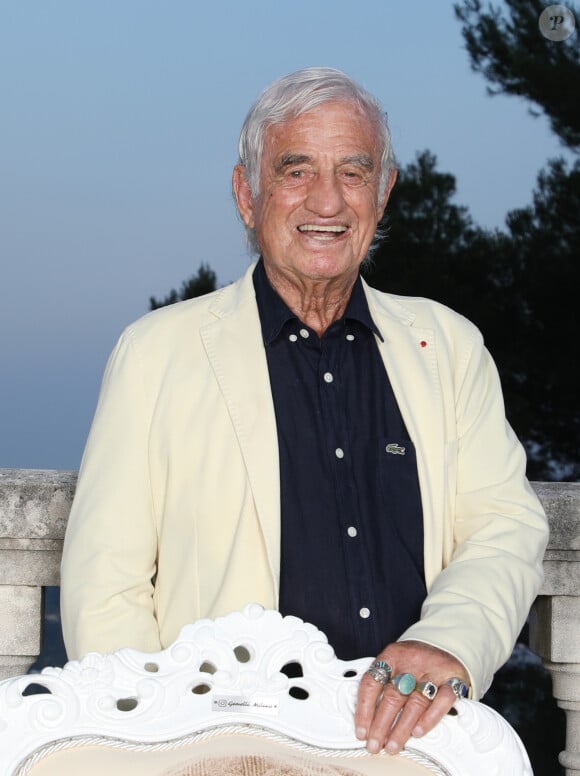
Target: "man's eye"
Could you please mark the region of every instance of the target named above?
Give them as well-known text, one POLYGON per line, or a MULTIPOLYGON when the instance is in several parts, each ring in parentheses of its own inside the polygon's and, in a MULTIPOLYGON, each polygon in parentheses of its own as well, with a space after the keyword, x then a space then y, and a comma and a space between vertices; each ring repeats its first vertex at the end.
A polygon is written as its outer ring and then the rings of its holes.
POLYGON ((295 178, 299 178, 303 176, 303 170, 291 170, 290 173, 290 177, 295 178))

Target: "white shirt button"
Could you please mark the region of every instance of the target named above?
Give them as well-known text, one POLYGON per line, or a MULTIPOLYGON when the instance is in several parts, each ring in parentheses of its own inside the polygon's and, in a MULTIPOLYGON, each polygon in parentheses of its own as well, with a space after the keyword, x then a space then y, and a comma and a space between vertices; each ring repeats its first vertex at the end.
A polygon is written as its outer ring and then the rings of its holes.
POLYGON ((335 449, 335 453, 336 457, 340 459, 344 458, 344 452, 342 448, 339 447, 335 449))
POLYGON ((329 384, 332 383, 334 378, 331 372, 325 372, 323 376, 324 381, 329 384))
POLYGON ((346 340, 350 341, 354 341, 355 340, 355 336, 352 334, 347 334, 346 336, 346 340))
POLYGON ((358 532, 355 526, 349 526, 347 529, 347 533, 349 537, 353 538, 357 536, 358 532))
POLYGON ((289 340, 292 342, 296 342, 298 338, 296 334, 290 334, 289 336, 289 340))
POLYGON ((359 614, 361 618, 366 619, 370 617, 370 610, 366 607, 364 607, 359 610, 359 614))
POLYGON ((309 336, 309 332, 305 328, 301 328, 299 332, 302 338, 307 339, 309 336))

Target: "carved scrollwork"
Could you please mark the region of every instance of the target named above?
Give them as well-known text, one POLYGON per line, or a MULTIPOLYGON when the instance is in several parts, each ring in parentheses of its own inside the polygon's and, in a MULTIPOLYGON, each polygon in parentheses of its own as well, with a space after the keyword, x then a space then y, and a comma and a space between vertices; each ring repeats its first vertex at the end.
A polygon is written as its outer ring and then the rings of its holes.
MULTIPOLYGON (((45 669, 39 677, 19 677, 0 682, 0 750, 7 769, 0 776, 8 776, 29 753, 57 739, 94 736, 145 744, 176 741, 195 732, 211 731, 221 726, 245 725, 327 750, 363 752, 364 746, 354 735, 353 715, 358 684, 371 659, 344 661, 337 659, 324 634, 312 625, 253 604, 243 610, 212 621, 205 619, 184 627, 174 645, 153 655, 126 648, 110 655, 91 654, 60 669, 45 669), (44 684, 48 692, 42 695, 23 695, 32 680, 44 684)), ((472 701, 457 701, 458 716, 445 718, 429 735, 409 742, 409 749, 437 762, 451 774, 531 774, 527 757, 517 736, 495 712, 472 701)))

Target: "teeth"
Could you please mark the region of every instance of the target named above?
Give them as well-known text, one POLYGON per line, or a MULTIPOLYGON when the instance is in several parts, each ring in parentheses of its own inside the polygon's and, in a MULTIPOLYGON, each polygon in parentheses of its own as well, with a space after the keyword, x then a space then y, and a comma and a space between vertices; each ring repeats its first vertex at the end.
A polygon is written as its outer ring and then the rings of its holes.
POLYGON ((314 231, 319 232, 329 232, 340 233, 346 231, 346 227, 339 225, 327 225, 327 226, 311 224, 305 224, 298 227, 299 231, 304 232, 314 231))

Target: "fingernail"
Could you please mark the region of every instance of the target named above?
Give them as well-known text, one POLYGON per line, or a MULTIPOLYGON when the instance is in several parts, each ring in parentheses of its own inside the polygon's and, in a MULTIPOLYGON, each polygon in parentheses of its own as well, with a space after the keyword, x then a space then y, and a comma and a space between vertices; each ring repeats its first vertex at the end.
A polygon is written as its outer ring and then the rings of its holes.
POLYGON ((367 732, 366 728, 362 727, 357 727, 355 731, 355 734, 358 740, 365 740, 367 737, 367 732))
POLYGON ((398 743, 392 740, 387 743, 386 748, 389 753, 394 754, 398 753, 399 749, 398 743))
POLYGON ((420 726, 416 726, 412 731, 412 735, 417 738, 422 737, 425 733, 424 729, 420 726))
POLYGON ((380 749, 380 744, 378 740, 374 739, 370 739, 367 743, 367 750, 371 753, 378 753, 380 749))

